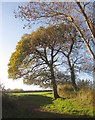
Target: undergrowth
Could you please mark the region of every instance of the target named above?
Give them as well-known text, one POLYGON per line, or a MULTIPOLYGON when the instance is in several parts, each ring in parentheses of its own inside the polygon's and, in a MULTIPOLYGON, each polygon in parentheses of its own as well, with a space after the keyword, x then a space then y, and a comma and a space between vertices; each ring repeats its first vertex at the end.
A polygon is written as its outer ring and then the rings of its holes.
POLYGON ((93 99, 93 97, 95 94, 95 93, 92 88, 84 87, 85 86, 80 87, 78 91, 74 91, 74 90, 71 84, 67 83, 65 84, 58 85, 58 94, 62 97, 55 100, 53 100, 53 96, 52 92, 38 92, 20 93, 9 93, 6 95, 5 93, 3 96, 3 116, 6 117, 14 117, 12 116, 21 117, 41 117, 45 117, 45 118, 50 116, 54 117, 56 114, 56 117, 62 115, 63 117, 66 116, 84 116, 91 117, 95 116, 93 109, 95 108, 95 103, 93 99), (35 107, 36 109, 38 111, 35 111, 35 107), (27 114, 24 114, 25 113, 27 114))

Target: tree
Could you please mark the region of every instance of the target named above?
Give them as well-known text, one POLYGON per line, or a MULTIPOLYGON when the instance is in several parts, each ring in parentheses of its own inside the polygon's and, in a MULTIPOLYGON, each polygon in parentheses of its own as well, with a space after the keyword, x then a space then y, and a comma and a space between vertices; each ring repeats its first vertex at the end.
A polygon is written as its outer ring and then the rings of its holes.
POLYGON ((15 17, 18 17, 22 19, 23 20, 25 20, 29 23, 26 26, 28 25, 31 29, 31 23, 35 22, 36 21, 40 22, 44 21, 45 23, 60 24, 58 23, 62 22, 66 23, 67 21, 73 25, 74 25, 81 39, 85 45, 87 49, 90 53, 93 59, 95 60, 95 54, 93 50, 91 45, 90 44, 91 41, 93 41, 93 45, 95 45, 95 36, 93 31, 94 31, 93 19, 91 15, 92 15, 93 7, 93 3, 91 2, 78 2, 75 0, 76 2, 48 2, 40 3, 30 2, 24 5, 19 6, 18 12, 15 12, 15 17))
MULTIPOLYGON (((66 29, 68 32, 65 31, 64 36, 65 40, 66 40, 61 47, 62 48, 58 51, 62 54, 61 62, 62 60, 62 67, 65 66, 66 72, 68 73, 67 71, 69 71, 71 79, 72 86, 73 86, 76 91, 78 89, 76 83, 76 73, 79 73, 80 70, 84 71, 83 70, 82 65, 84 68, 88 68, 84 66, 86 66, 87 59, 84 58, 84 54, 86 54, 86 52, 82 43, 80 40, 80 39, 77 32, 75 28, 73 28, 73 26, 69 24, 69 25, 66 26, 66 29)), ((63 26, 62 22, 59 26, 60 29, 64 29, 63 28, 62 24, 63 26)))
POLYGON ((65 70, 69 71, 71 78, 72 85, 74 88, 74 90, 77 90, 78 88, 76 83, 76 79, 77 75, 75 75, 81 71, 87 72, 81 67, 84 66, 84 68, 88 68, 87 69, 89 68, 85 67, 86 65, 86 58, 85 60, 84 55, 86 52, 83 47, 81 43, 77 40, 76 41, 76 36, 70 36, 70 40, 69 38, 68 42, 64 43, 64 45, 60 51, 59 52, 63 54, 63 66, 66 66, 67 69, 65 70))
POLYGON ((13 79, 23 78, 24 82, 24 83, 42 84, 51 84, 54 92, 54 97, 56 100, 59 96, 57 92, 57 88, 55 76, 55 69, 58 63, 58 58, 59 60, 58 54, 61 47, 65 40, 64 38, 64 34, 63 34, 64 29, 63 29, 59 31, 58 26, 50 26, 46 28, 42 27, 41 27, 36 31, 28 35, 29 34, 24 35, 18 43, 16 47, 16 51, 14 53, 13 52, 8 65, 8 69, 9 77, 13 79), (57 49, 57 51, 54 50, 57 49))

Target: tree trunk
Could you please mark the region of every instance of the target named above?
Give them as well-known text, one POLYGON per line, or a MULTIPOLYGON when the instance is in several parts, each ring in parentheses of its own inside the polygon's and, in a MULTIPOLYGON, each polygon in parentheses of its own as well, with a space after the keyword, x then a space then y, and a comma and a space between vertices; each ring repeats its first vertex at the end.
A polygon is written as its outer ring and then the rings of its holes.
POLYGON ((71 78, 72 85, 75 91, 76 89, 77 91, 77 86, 75 80, 75 73, 74 68, 71 64, 69 57, 70 56, 67 57, 70 70, 71 78))
POLYGON ((73 85, 75 92, 77 90, 77 86, 75 80, 75 75, 74 68, 72 66, 70 69, 71 75, 72 87, 73 85))
POLYGON ((52 83, 51 81, 53 89, 54 99, 60 98, 60 96, 58 95, 56 82, 55 79, 53 67, 51 65, 50 69, 51 75, 51 79, 52 83))

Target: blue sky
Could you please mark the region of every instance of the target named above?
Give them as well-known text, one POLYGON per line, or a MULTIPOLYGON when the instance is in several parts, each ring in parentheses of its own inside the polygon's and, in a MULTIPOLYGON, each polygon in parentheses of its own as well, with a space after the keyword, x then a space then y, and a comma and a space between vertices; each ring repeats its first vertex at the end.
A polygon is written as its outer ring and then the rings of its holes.
POLYGON ((0 79, 5 86, 5 88, 9 88, 13 89, 19 87, 17 88, 22 88, 27 90, 28 89, 38 89, 40 88, 26 85, 25 86, 21 80, 16 80, 14 81, 10 79, 8 79, 7 70, 7 65, 12 52, 14 51, 17 44, 17 43, 20 39, 23 34, 32 32, 33 30, 37 28, 37 24, 36 26, 35 24, 31 30, 25 29, 23 29, 23 27, 24 23, 18 19, 15 18, 13 12, 13 11, 17 9, 17 6, 21 3, 15 2, 4 2, 1 4, 0 2, 0 12, 2 9, 2 15, 0 16, 1 18, 0 22, 2 26, 2 33, 0 37, 3 37, 1 38, 0 39, 0 56, 1 60, 0 65, 0 79))
MULTIPOLYGON (((20 80, 14 81, 10 79, 8 79, 7 70, 7 65, 9 61, 9 59, 13 51, 14 51, 18 41, 19 41, 23 34, 27 33, 31 33, 33 30, 37 29, 39 25, 34 25, 33 24, 32 29, 23 29, 24 22, 23 22, 20 20, 15 18, 13 12, 13 11, 17 9, 18 5, 22 3, 16 2, 3 2, 1 3, 0 1, 0 24, 2 27, 2 28, 0 32, 1 33, 0 38, 0 59, 1 57, 0 66, 0 79, 4 84, 6 88, 12 88, 10 89, 18 88, 22 88, 26 90, 31 89, 38 89, 40 88, 36 87, 24 85, 22 81, 20 80)), ((85 78, 85 76, 88 77, 86 73, 86 76, 85 74, 80 76, 82 77, 80 78, 85 78)))

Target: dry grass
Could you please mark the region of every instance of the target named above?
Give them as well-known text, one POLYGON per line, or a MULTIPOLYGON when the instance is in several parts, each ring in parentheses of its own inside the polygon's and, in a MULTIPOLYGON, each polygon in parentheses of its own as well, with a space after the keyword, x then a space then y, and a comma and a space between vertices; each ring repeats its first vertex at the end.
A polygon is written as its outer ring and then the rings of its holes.
MULTIPOLYGON (((24 118, 51 118, 72 117, 93 117, 93 90, 86 87, 83 88, 83 86, 80 90, 76 91, 75 92, 71 84, 67 83, 63 85, 58 85, 58 94, 59 92, 60 96, 66 98, 64 99, 60 98, 56 100, 51 101, 53 97, 52 92, 41 92, 21 93, 9 93, 9 96, 3 96, 3 117, 8 118, 6 117, 24 118)), ((94 93, 95 95, 95 92, 94 93)), ((95 106, 95 103, 94 104, 95 106)))

